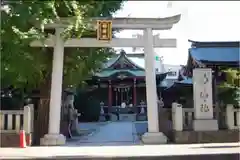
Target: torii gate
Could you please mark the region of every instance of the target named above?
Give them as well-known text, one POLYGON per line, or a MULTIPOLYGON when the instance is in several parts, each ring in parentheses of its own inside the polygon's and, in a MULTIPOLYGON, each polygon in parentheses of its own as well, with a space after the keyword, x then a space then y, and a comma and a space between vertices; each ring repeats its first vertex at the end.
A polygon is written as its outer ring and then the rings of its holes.
POLYGON ((94 38, 83 38, 79 39, 73 38, 69 39, 64 42, 60 35, 68 25, 66 23, 68 19, 62 19, 56 23, 46 24, 44 28, 50 28, 55 29, 55 35, 49 38, 43 43, 39 41, 35 41, 30 44, 30 46, 35 47, 54 47, 52 73, 50 102, 49 125, 48 133, 44 136, 42 145, 61 145, 65 144, 65 137, 60 134, 60 117, 61 107, 62 85, 63 67, 64 51, 64 47, 144 47, 145 60, 146 86, 147 103, 148 115, 148 132, 144 134, 142 138, 145 143, 166 143, 167 139, 165 135, 161 132, 159 132, 158 113, 155 71, 154 60, 154 47, 161 47, 172 48, 176 47, 176 39, 161 39, 158 37, 153 37, 153 30, 168 30, 172 28, 174 24, 178 23, 180 19, 180 15, 164 18, 119 18, 105 19, 93 18, 89 23, 95 27, 93 28, 97 28, 97 20, 107 20, 112 22, 112 28, 123 29, 144 30, 144 34, 143 37, 135 38, 114 38, 110 41, 100 41, 94 38))

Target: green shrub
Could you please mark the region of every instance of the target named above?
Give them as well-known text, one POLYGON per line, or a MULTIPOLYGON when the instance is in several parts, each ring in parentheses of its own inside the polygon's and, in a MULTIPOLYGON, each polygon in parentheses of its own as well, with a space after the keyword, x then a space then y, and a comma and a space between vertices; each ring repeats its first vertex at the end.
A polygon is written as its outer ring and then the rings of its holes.
POLYGON ((100 109, 100 102, 92 97, 86 92, 82 90, 79 90, 76 95, 74 103, 76 110, 77 108, 79 113, 80 111, 81 115, 79 118, 80 121, 88 122, 92 122, 100 120, 99 119, 101 107, 100 109))

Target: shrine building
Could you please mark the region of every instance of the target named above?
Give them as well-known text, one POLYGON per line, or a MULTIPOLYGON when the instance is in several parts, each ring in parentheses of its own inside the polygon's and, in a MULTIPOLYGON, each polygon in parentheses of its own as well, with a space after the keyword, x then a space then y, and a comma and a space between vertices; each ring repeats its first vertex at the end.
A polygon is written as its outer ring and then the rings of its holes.
POLYGON ((166 104, 170 104, 174 101, 182 104, 184 100, 184 105, 189 107, 193 106, 192 97, 192 91, 193 93, 192 84, 192 74, 194 68, 211 68, 213 71, 213 100, 215 104, 217 100, 217 95, 221 92, 216 90, 216 86, 221 84, 222 82, 226 81, 226 74, 223 70, 230 68, 238 68, 240 64, 240 58, 239 60, 240 50, 240 42, 202 42, 189 40, 190 43, 192 43, 188 53, 188 60, 186 65, 182 67, 179 73, 178 81, 175 81, 173 85, 163 91, 163 99, 169 102, 165 102, 166 104), (170 99, 166 97, 172 97, 170 99))
MULTIPOLYGON (((145 77, 144 58, 144 54, 127 54, 123 51, 121 51, 120 54, 116 54, 105 63, 104 63, 103 67, 100 72, 96 73, 91 79, 87 80, 88 86, 92 87, 91 92, 91 96, 92 96, 104 103, 104 106, 120 106, 124 102, 127 106, 131 105, 132 106, 138 106, 142 102, 146 102, 146 92, 145 77)), ((160 92, 170 84, 174 79, 177 80, 178 74, 178 70, 171 70, 168 65, 166 69, 160 58, 159 60, 157 56, 156 61, 155 69, 156 75, 156 81, 158 96, 160 96, 160 92), (165 79, 169 76, 170 78, 165 79), (163 80, 165 80, 163 84, 163 80)), ((180 66, 177 67, 180 69, 180 66)))

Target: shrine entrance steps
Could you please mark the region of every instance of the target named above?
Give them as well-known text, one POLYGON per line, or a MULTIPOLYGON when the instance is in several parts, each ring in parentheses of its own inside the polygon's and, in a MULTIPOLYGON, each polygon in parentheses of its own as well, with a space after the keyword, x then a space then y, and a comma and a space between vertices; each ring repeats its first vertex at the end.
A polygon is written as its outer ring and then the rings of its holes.
MULTIPOLYGON (((135 123, 133 122, 123 122, 119 121, 117 122, 111 122, 107 123, 104 125, 100 125, 96 130, 96 131, 91 134, 76 138, 74 138, 74 142, 70 141, 72 142, 67 143, 67 146, 110 146, 129 145, 139 145, 141 142, 136 130, 135 123)), ((81 123, 80 126, 81 128, 81 123)))

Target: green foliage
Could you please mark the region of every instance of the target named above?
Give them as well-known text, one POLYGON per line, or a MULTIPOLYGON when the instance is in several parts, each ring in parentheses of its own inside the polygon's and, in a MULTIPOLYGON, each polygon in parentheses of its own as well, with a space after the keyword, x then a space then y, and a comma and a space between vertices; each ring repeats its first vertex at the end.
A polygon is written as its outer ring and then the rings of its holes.
MULTIPOLYGON (((46 77, 50 74, 51 70, 52 49, 42 48, 30 48, 29 43, 34 40, 44 40, 50 31, 44 28, 44 24, 51 22, 62 17, 74 17, 62 36, 68 39, 73 35, 80 38, 83 35, 96 34, 91 29, 90 31, 86 22, 85 24, 87 18, 97 16, 110 17, 115 12, 120 9, 122 5, 122 1, 76 1, 68 1, 64 0, 60 1, 56 1, 52 0, 48 1, 39 1, 41 0, 29 1, 16 0, 12 1, 5 1, 3 6, 1 8, 1 78, 2 86, 12 84, 16 87, 26 86, 32 88, 38 88, 40 84, 46 82, 46 77)), ((73 48, 69 49, 66 49, 64 72, 64 81, 65 85, 73 84, 77 84, 86 78, 94 71, 100 67, 100 62, 104 61, 110 54, 114 52, 112 49, 106 48, 73 48)))
POLYGON ((86 91, 79 89, 75 97, 74 105, 77 110, 78 108, 78 112, 82 113, 81 114, 81 117, 78 119, 81 121, 91 122, 94 121, 98 121, 100 114, 100 109, 101 111, 100 105, 100 101, 97 100, 92 98, 86 91))
POLYGON ((22 101, 23 100, 18 97, 12 97, 14 98, 7 97, 3 97, 5 98, 1 98, 1 110, 12 110, 19 109, 19 105, 22 101))
POLYGON ((222 84, 219 87, 221 93, 219 95, 219 99, 223 101, 226 104, 234 104, 240 106, 240 72, 238 69, 228 69, 223 71, 227 74, 226 79, 226 81, 222 84))

